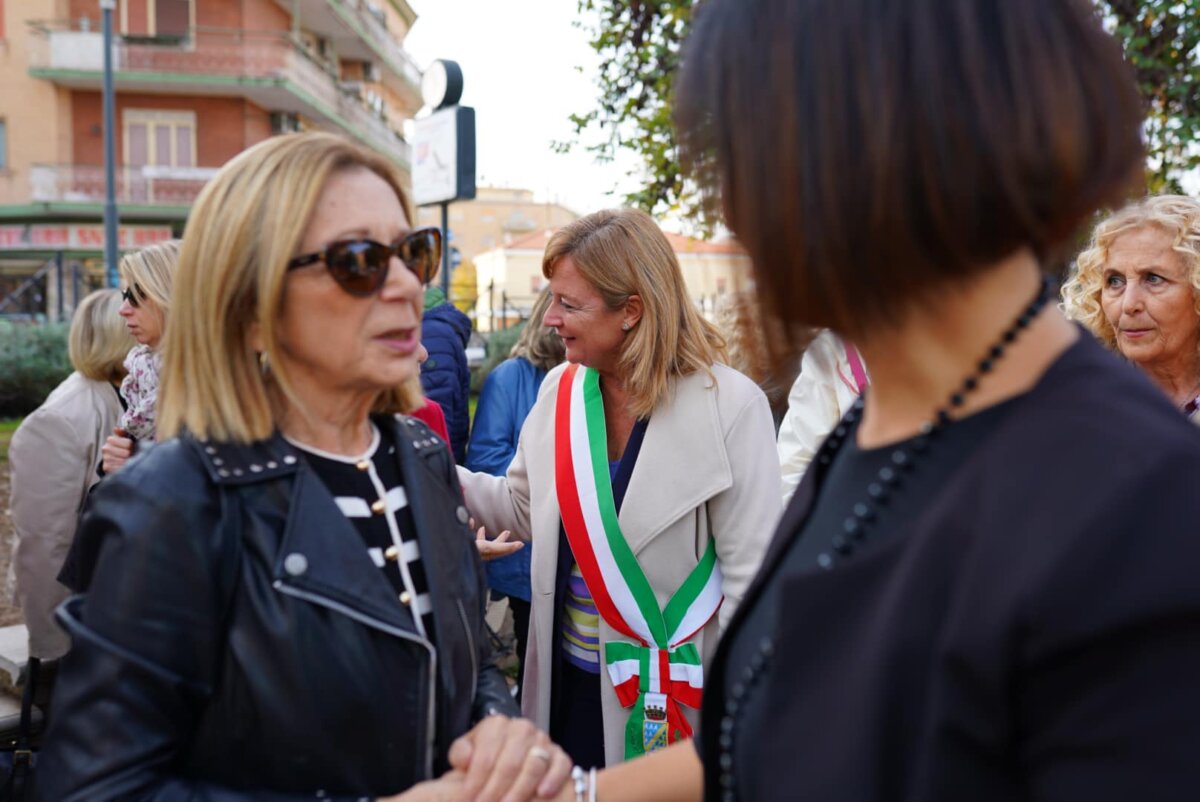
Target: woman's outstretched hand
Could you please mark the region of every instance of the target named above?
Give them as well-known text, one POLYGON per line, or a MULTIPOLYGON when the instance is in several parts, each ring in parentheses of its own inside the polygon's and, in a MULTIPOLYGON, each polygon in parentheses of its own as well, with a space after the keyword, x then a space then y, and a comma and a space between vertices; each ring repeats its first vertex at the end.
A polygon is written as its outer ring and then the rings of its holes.
POLYGON ((495 715, 481 720, 473 729, 452 744, 449 755, 450 764, 456 771, 465 773, 465 780, 461 788, 463 799, 478 802, 526 802, 533 799, 551 799, 556 797, 569 780, 572 763, 566 753, 528 720, 495 715))
MULTIPOLYGON (((514 553, 524 547, 524 543, 520 541, 509 541, 511 531, 505 530, 492 540, 487 537, 484 527, 480 526, 477 530, 475 543, 481 559, 485 562, 514 553)), ((475 521, 472 517, 468 524, 475 529, 475 521)))

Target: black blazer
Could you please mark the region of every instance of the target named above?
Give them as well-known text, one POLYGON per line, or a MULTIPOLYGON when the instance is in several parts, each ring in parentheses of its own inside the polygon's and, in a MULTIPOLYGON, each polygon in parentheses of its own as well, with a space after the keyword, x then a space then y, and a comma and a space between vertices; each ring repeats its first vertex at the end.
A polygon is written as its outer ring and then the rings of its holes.
POLYGON ((781 630, 775 633, 774 670, 757 692, 769 694, 770 722, 746 722, 759 733, 751 765, 735 765, 735 772, 758 772, 765 799, 862 802, 1165 801, 1200 799, 1200 435, 1142 376, 1083 335, 1014 407, 919 516, 878 546, 827 572, 788 576, 772 570, 806 521, 814 497, 814 470, 802 482, 779 527, 778 534, 715 656, 706 686, 701 733, 707 800, 719 800, 719 737, 729 645, 767 583, 782 584, 781 630))
POLYGON ((88 595, 68 601, 59 616, 74 640, 63 662, 38 775, 41 797, 48 800, 246 800, 355 799, 395 794, 444 770, 449 744, 489 711, 517 714, 502 673, 494 666, 484 623, 484 579, 448 448, 421 422, 407 418, 379 417, 376 424, 392 432, 430 586, 436 648, 419 636, 409 609, 400 605, 389 582, 366 557, 361 538, 300 454, 281 437, 249 445, 207 443, 184 437, 158 445, 103 482, 82 527, 102 544, 88 595))

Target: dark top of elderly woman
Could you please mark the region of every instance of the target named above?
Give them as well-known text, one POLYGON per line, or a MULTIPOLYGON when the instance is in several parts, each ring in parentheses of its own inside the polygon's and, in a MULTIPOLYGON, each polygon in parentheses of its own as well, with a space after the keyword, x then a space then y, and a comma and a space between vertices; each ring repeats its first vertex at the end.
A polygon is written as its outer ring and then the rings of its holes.
POLYGON ((1200 201, 1181 195, 1151 196, 1124 207, 1097 225, 1088 248, 1079 255, 1069 281, 1063 287, 1064 307, 1070 315, 1084 324, 1103 342, 1142 368, 1174 404, 1200 423, 1200 288, 1200 201))
POLYGON ((180 258, 168 330, 159 423, 160 443, 100 486, 80 533, 101 544, 88 595, 71 600, 59 615, 74 640, 61 671, 39 776, 43 796, 57 800, 156 799, 356 799, 425 793, 412 787, 455 765, 476 774, 472 795, 493 801, 511 785, 516 795, 569 772, 569 762, 528 724, 489 713, 516 713, 487 636, 483 577, 449 451, 421 422, 398 414, 416 406, 421 285, 414 253, 436 259, 433 239, 414 245, 400 179, 386 159, 331 134, 274 137, 235 158, 205 187, 193 210, 180 258), (476 794, 493 767, 506 785, 476 794), (452 759, 451 744, 466 734, 474 739, 452 759))
POLYGON ((1193 577, 1200 504, 1200 437, 1132 371, 1091 342, 1053 306, 1041 266, 1071 244, 1074 232, 1102 204, 1120 202, 1141 172, 1140 99, 1119 49, 1087 0, 712 0, 697 11, 676 89, 685 156, 754 260, 758 291, 793 332, 821 324, 854 341, 871 371, 872 387, 832 433, 782 520, 763 568, 723 637, 706 680, 699 749, 669 749, 598 777, 598 798, 677 800, 845 799, 849 801, 1191 798, 1200 793, 1200 768, 1187 756, 1200 748, 1200 700, 1189 680, 1200 668, 1200 586, 1193 577))

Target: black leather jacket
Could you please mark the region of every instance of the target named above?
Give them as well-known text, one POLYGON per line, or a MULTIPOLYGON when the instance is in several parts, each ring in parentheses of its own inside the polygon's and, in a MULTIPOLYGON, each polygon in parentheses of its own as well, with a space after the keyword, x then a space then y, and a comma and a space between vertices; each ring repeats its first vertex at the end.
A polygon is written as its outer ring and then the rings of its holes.
POLYGON ((39 795, 45 800, 263 800, 360 799, 392 794, 443 771, 449 744, 488 712, 517 713, 502 675, 493 664, 484 618, 485 587, 449 449, 424 424, 409 418, 380 417, 375 422, 393 433, 432 595, 436 649, 418 635, 412 616, 364 552, 362 541, 298 451, 280 437, 249 445, 207 443, 184 437, 158 445, 103 482, 82 525, 81 536, 101 537, 100 555, 88 594, 65 602, 59 617, 74 638, 56 687, 51 724, 39 762, 39 795))

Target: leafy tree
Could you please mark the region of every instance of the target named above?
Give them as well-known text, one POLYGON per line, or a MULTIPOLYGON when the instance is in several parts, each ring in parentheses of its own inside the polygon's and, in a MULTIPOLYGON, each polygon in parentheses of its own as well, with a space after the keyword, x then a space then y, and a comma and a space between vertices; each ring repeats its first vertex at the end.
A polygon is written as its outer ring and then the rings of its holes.
MULTIPOLYGON (((640 188, 626 195, 625 203, 658 214, 673 212, 690 219, 698 219, 699 195, 682 180, 671 115, 672 86, 695 0, 577 0, 581 17, 589 21, 577 23, 587 30, 592 46, 600 58, 598 103, 593 109, 570 117, 577 139, 592 129, 605 133, 603 138, 585 146, 600 161, 611 162, 619 149, 626 148, 637 154, 642 168, 636 172, 640 188)), ((555 145, 560 152, 568 151, 575 143, 566 142, 555 145)))
POLYGON ((1134 68, 1139 87, 1147 103, 1148 184, 1152 191, 1180 191, 1180 181, 1184 173, 1200 166, 1200 0, 1096 0, 1108 27, 1123 43, 1127 59, 1134 68))
MULTIPOLYGON (((611 162, 620 148, 634 152, 641 164, 636 174, 641 187, 625 196, 625 202, 657 215, 672 214, 700 222, 698 193, 682 178, 671 116, 673 80, 696 0, 577 0, 583 27, 600 59, 597 102, 591 110, 571 116, 576 140, 555 145, 562 152, 591 136, 586 148, 600 160, 611 162)), ((1152 191, 1179 190, 1182 175, 1200 166, 1200 0, 1093 0, 1109 28, 1121 41, 1147 103, 1148 182, 1152 191)))

